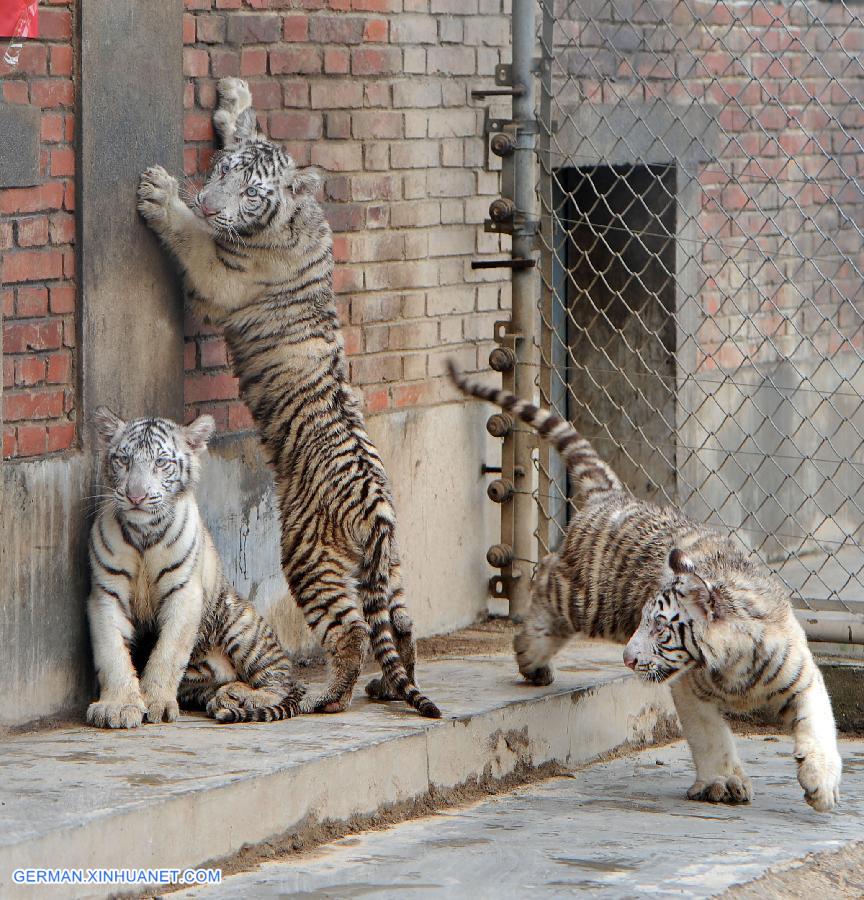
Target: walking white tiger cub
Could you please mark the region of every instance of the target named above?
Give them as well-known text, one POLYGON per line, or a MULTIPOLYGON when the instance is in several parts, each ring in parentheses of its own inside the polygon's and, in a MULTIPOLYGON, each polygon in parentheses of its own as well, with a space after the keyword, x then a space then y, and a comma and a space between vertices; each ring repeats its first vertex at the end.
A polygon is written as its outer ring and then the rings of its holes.
POLYGON ((728 538, 670 508, 660 508, 634 498, 589 443, 565 420, 457 372, 451 363, 451 378, 464 393, 495 403, 536 430, 555 446, 566 462, 577 505, 560 548, 542 560, 533 587, 531 609, 514 643, 520 673, 533 684, 548 684, 554 679, 549 660, 576 632, 626 643, 623 661, 646 681, 670 682, 673 699, 695 763, 696 781, 687 792, 690 799, 732 803, 748 802, 753 790, 736 752, 733 736, 720 710, 741 712, 766 707, 793 730, 798 777, 808 803, 818 811, 828 811, 838 802, 841 764, 830 700, 793 609, 780 584, 728 538))
POLYGON ((179 701, 199 706, 219 722, 270 721, 297 715, 304 688, 291 674, 291 664, 270 627, 229 585, 212 539, 201 518, 193 492, 199 476, 199 455, 215 427, 211 416, 201 416, 186 428, 166 419, 139 419, 126 423, 105 407, 96 411, 97 430, 104 445, 103 476, 109 491, 92 527, 90 545, 92 583, 88 612, 100 697, 87 710, 87 721, 100 727, 134 728, 145 718, 153 724, 177 719, 179 701), (135 643, 152 634, 156 640, 140 679, 131 659, 135 643))
POLYGON ((308 624, 327 654, 331 674, 323 694, 302 703, 303 712, 337 712, 348 707, 369 643, 384 675, 368 683, 366 691, 375 699, 404 699, 424 716, 439 717, 441 712, 414 684, 415 648, 411 621, 403 601, 395 513, 386 471, 367 433, 360 406, 347 380, 347 366, 332 289, 332 232, 314 195, 318 176, 298 171, 290 155, 258 134, 248 86, 238 78, 219 81, 219 105, 213 120, 224 146, 205 185, 188 207, 180 198, 176 180, 158 166, 141 175, 138 210, 181 266, 188 296, 213 322, 223 326, 243 396, 252 413, 275 473, 282 523, 282 562, 286 578, 308 624))

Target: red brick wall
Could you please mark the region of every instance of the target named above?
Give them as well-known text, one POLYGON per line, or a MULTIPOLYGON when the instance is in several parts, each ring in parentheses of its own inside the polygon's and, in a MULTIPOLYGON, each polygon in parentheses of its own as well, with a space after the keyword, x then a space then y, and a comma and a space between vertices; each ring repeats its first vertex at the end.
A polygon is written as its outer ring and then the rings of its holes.
MULTIPOLYGON (((315 165, 326 175, 323 198, 335 233, 336 287, 354 384, 363 391, 367 412, 432 404, 451 396, 443 371, 443 358, 453 353, 466 368, 485 367, 493 323, 509 303, 509 285, 499 272, 472 272, 470 259, 500 251, 499 238, 482 234, 482 222, 498 189, 498 174, 485 171, 481 111, 469 99, 470 88, 491 83, 495 63, 509 60, 509 17, 502 13, 502 0, 187 0, 184 30, 186 86, 186 174, 195 178, 207 168, 213 138, 210 120, 218 77, 240 75, 250 80, 262 127, 289 150, 300 165, 315 165)), ((187 415, 210 411, 224 430, 248 427, 249 419, 228 366, 224 342, 216 331, 192 320, 186 324, 187 415)))
MULTIPOLYGON (((25 43, 18 65, 12 68, 0 59, 0 85, 3 102, 10 104, 30 104, 42 110, 40 156, 41 184, 37 187, 0 189, 0 299, 3 305, 3 456, 31 456, 67 450, 76 440, 74 405, 75 326, 74 189, 74 96, 72 26, 74 0, 44 0, 40 7, 40 40, 25 43)), ((0 38, 4 52, 8 42, 0 38)))

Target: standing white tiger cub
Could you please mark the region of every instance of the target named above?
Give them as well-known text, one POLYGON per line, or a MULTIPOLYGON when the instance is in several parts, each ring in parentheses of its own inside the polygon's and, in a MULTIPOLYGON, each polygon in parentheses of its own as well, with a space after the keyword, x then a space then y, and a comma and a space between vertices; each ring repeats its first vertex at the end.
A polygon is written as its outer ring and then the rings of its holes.
POLYGON ((217 721, 271 721, 297 715, 304 688, 292 676, 290 662, 271 629, 228 582, 211 537, 203 522, 193 492, 199 476, 199 454, 215 428, 212 416, 201 416, 186 428, 166 419, 140 419, 126 423, 104 407, 96 411, 96 427, 105 446, 103 474, 110 492, 92 527, 90 545, 92 586, 87 608, 101 696, 87 710, 87 721, 99 727, 134 728, 145 719, 154 724, 178 718, 178 699, 202 707, 217 721), (130 652, 140 639, 154 635, 155 643, 139 680, 130 652))

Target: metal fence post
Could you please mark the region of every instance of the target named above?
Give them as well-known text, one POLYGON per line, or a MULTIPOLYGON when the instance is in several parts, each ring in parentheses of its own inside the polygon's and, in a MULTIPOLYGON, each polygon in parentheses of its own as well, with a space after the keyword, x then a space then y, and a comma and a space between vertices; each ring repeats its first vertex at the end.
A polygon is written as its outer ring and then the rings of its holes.
MULTIPOLYGON (((538 128, 535 113, 534 66, 536 0, 513 0, 512 19, 512 83, 514 87, 512 110, 516 144, 513 157, 515 216, 513 228, 512 259, 534 259, 536 227, 535 170, 536 163, 535 146, 538 128)), ((530 562, 535 556, 532 545, 537 509, 533 496, 534 468, 532 458, 534 438, 524 427, 516 427, 512 433, 514 466, 513 553, 521 577, 513 579, 510 601, 510 616, 518 620, 524 616, 530 605, 530 562)), ((532 267, 520 268, 514 266, 512 276, 512 331, 518 336, 515 345, 514 392, 521 398, 532 400, 534 396, 537 299, 539 288, 536 269, 532 267)))

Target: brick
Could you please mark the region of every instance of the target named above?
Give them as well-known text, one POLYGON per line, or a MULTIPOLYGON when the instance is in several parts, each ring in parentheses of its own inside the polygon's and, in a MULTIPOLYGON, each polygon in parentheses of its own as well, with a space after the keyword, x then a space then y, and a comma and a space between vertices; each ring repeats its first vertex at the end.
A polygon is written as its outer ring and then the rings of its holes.
POLYGON ((43 323, 17 322, 6 322, 3 327, 3 347, 5 353, 22 353, 30 351, 53 350, 60 348, 62 339, 62 323, 57 320, 50 320, 43 323))
POLYGON ((387 111, 361 111, 353 113, 352 120, 352 133, 354 137, 360 139, 373 138, 377 140, 398 138, 402 137, 404 129, 402 113, 387 111))
POLYGON ((4 427, 3 432, 3 458, 10 458, 16 455, 17 451, 17 445, 15 429, 11 427, 4 427))
POLYGON ((64 285, 49 288, 49 307, 52 314, 61 315, 73 313, 75 308, 75 287, 64 285))
POLYGON ((76 430, 74 423, 64 423, 55 425, 49 425, 47 429, 46 451, 49 453, 60 452, 72 448, 75 442, 76 430))
POLYGON ((240 55, 236 50, 219 48, 214 48, 210 53, 210 64, 211 74, 216 78, 237 76, 240 72, 240 55))
POLYGON ((398 108, 407 107, 417 108, 440 107, 442 100, 442 91, 440 82, 431 80, 419 81, 412 80, 393 83, 393 105, 398 108))
POLYGON ((2 280, 6 283, 22 282, 58 278, 63 275, 63 255, 57 250, 35 250, 26 251, 9 252, 3 257, 2 272, 2 280))
POLYGON ((427 52, 427 73, 432 74, 440 74, 449 76, 474 74, 477 68, 475 51, 471 48, 463 47, 432 47, 427 52))
POLYGON ((324 71, 329 74, 348 74, 350 67, 350 51, 346 48, 325 48, 323 60, 324 71))
POLYGON ((360 44, 363 40, 365 20, 360 17, 338 16, 315 16, 309 20, 309 41, 320 44, 360 44))
POLYGON ((211 15, 207 16, 197 16, 195 20, 197 41, 201 43, 216 44, 224 42, 226 35, 226 17, 219 15, 211 15))
POLYGON ((241 402, 233 402, 228 405, 228 419, 227 426, 230 431, 252 430, 255 426, 251 413, 246 405, 241 402))
POLYGON ((420 348, 437 346, 438 341, 438 323, 434 321, 417 321, 419 322, 400 323, 390 326, 389 335, 389 350, 420 348))
POLYGON ((58 212, 52 214, 49 218, 49 234, 51 243, 55 245, 73 243, 75 238, 75 220, 73 214, 62 212, 58 212))
POLYGON ((183 40, 184 45, 194 44, 196 38, 195 17, 187 13, 184 13, 182 26, 183 40))
POLYGON ((185 383, 185 398, 187 403, 192 403, 218 400, 235 399, 238 395, 238 380, 228 373, 220 374, 202 374, 196 373, 187 377, 185 383))
POLYGON ((401 53, 398 49, 386 48, 381 49, 364 47, 358 47, 351 50, 351 70, 354 75, 370 75, 398 73, 401 69, 401 53))
POLYGON ((19 247, 33 247, 45 245, 48 241, 48 220, 47 216, 25 217, 16 223, 17 243, 19 247))
POLYGON ((270 137, 277 139, 310 140, 316 140, 321 138, 323 134, 323 116, 319 113, 314 113, 303 111, 280 111, 271 113, 269 117, 270 129, 270 137))
POLYGON ((304 15, 290 15, 285 17, 283 24, 283 40, 290 42, 298 42, 307 41, 309 33, 308 24, 308 16, 304 15))
POLYGON ((61 352, 50 355, 47 360, 45 379, 48 384, 68 384, 71 382, 72 364, 72 357, 70 352, 66 351, 61 352))
POLYGON ((390 30, 390 39, 392 43, 413 45, 422 44, 438 44, 438 19, 432 16, 411 15, 404 13, 393 20, 390 30))
MULTIPOLYGON (((329 139, 347 139, 351 137, 351 114, 348 112, 330 112, 324 114, 325 136, 329 139)), ((340 198, 333 196, 332 192, 328 192, 329 199, 348 199, 348 196, 340 198)))
POLYGON ((32 386, 40 383, 44 381, 46 368, 44 359, 38 357, 24 357, 14 359, 14 384, 19 387, 24 386, 32 386))
POLYGON ((270 51, 269 57, 271 74, 314 74, 322 71, 322 54, 318 48, 310 47, 290 47, 283 49, 270 51))
POLYGON ((39 40, 69 40, 72 35, 72 16, 70 10, 43 8, 39 14, 39 40))
POLYGON ((3 61, 0 56, 0 77, 15 74, 38 75, 45 75, 48 71, 47 65, 48 51, 46 47, 36 42, 25 42, 20 52, 17 65, 11 66, 3 61))
POLYGON ((281 18, 277 15, 238 14, 229 18, 227 28, 227 40, 232 43, 277 43, 282 35, 282 27, 281 18))
POLYGON ((333 81, 326 81, 311 84, 310 103, 313 108, 325 109, 356 108, 363 107, 363 85, 357 82, 338 83, 333 81))
POLYGON ((39 318, 48 314, 48 289, 41 286, 36 287, 21 287, 16 290, 15 313, 18 318, 39 318))
POLYGON ((355 357, 350 361, 351 381, 359 385, 393 382, 401 379, 402 375, 401 357, 397 355, 379 354, 379 355, 355 357))
POLYGON ((30 98, 29 83, 24 81, 8 81, 2 85, 3 89, 3 98, 6 103, 13 104, 29 104, 30 98))
POLYGON ((58 388, 17 391, 4 394, 3 400, 4 420, 10 422, 25 420, 58 418, 63 413, 64 399, 63 390, 58 388))
POLYGON ((51 160, 51 177, 67 177, 75 175, 75 151, 71 148, 65 148, 52 149, 50 158, 51 160))
POLYGON ((64 118, 62 114, 54 113, 47 113, 42 116, 40 131, 40 137, 43 142, 55 143, 63 140, 64 136, 64 118))
POLYGON ((183 71, 185 76, 192 77, 206 76, 209 71, 210 56, 206 50, 186 47, 183 51, 183 71))
POLYGON ((470 110, 436 110, 428 112, 428 134, 429 138, 458 136, 462 137, 473 136, 480 131, 477 120, 477 115, 474 111, 470 110))
POLYGON ((389 406, 389 391, 386 389, 378 389, 380 390, 363 391, 363 403, 364 411, 368 414, 372 414, 386 410, 389 406))
POLYGON ((320 166, 329 171, 356 171, 362 169, 362 148, 356 144, 329 144, 323 143, 313 146, 311 157, 313 165, 320 166))
POLYGON ((47 442, 47 431, 44 426, 32 425, 20 426, 16 429, 16 452, 18 456, 24 457, 41 455, 46 452, 47 442))
POLYGON ((47 80, 35 80, 30 83, 30 94, 33 104, 42 108, 49 108, 67 106, 72 106, 74 102, 74 87, 71 80, 63 79, 49 79, 47 80))
POLYGON ((12 222, 0 222, 0 249, 8 249, 12 247, 14 242, 14 231, 12 222))
POLYGON ((365 22, 363 33, 363 41, 373 43, 388 43, 389 23, 384 19, 370 19, 365 22))
POLYGON ((250 88, 253 98, 254 106, 259 110, 280 108, 282 104, 282 91, 280 85, 276 82, 272 80, 250 83, 250 88))
POLYGON ((246 76, 266 75, 267 70, 268 51, 264 48, 245 48, 241 51, 240 60, 240 74, 246 76))
MULTIPOLYGON (((422 141, 418 140, 392 144, 390 149, 391 163, 394 169, 437 167, 439 161, 440 149, 439 143, 434 141, 422 141)), ((471 191, 473 194, 473 183, 471 191)))

